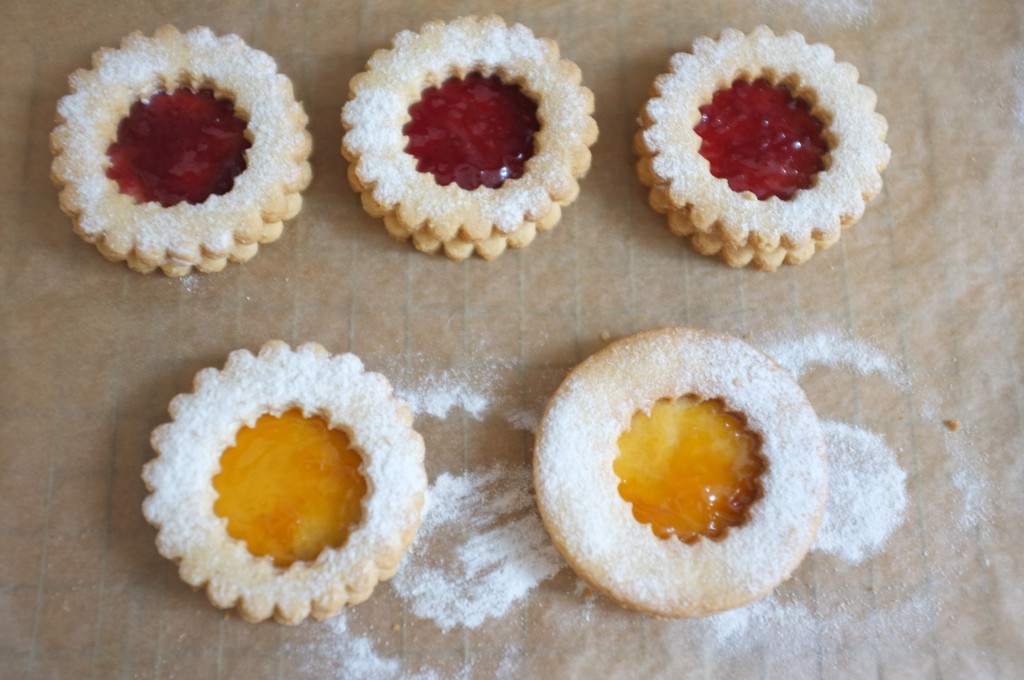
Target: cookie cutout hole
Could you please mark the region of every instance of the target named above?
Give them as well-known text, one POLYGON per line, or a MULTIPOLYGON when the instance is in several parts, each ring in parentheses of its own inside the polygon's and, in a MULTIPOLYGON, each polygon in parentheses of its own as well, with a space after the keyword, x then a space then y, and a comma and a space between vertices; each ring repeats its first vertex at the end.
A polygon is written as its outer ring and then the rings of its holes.
POLYGON ((212 89, 179 88, 169 92, 160 90, 147 100, 135 102, 118 126, 116 139, 106 150, 111 162, 106 176, 117 182, 120 192, 134 198, 137 203, 158 202, 164 207, 171 207, 179 203, 200 204, 213 195, 224 195, 232 189, 236 177, 246 169, 246 152, 252 144, 245 120, 237 115, 232 100, 217 98, 212 89))
POLYGON ((650 525, 654 534, 663 540, 673 536, 691 545, 704 537, 720 540, 725 538, 729 528, 743 525, 747 521, 750 508, 763 494, 760 478, 768 466, 760 451, 760 437, 748 429, 742 415, 728 411, 722 401, 717 399, 704 400, 689 395, 673 399, 661 399, 654 404, 649 413, 639 412, 633 415, 630 427, 618 440, 619 454, 612 466, 621 481, 618 487, 619 495, 631 505, 634 518, 640 523, 650 525))
POLYGON ((827 168, 830 146, 825 121, 818 117, 813 104, 783 82, 776 84, 763 74, 758 79, 738 78, 727 88, 720 88, 708 103, 700 107, 701 118, 693 130, 703 139, 699 152, 709 162, 711 174, 717 178, 727 180, 730 188, 737 193, 752 192, 760 201, 774 197, 789 201, 799 190, 812 187, 818 174, 827 168))
POLYGON ((245 542, 250 553, 257 557, 270 555, 278 567, 287 567, 297 561, 314 561, 324 548, 340 548, 362 517, 362 501, 367 489, 366 481, 359 470, 362 460, 345 433, 331 428, 321 416, 306 417, 296 408, 276 417, 269 414, 261 416, 253 427, 243 427, 237 432, 235 445, 223 452, 220 460, 221 470, 212 480, 218 496, 213 512, 227 520, 227 532, 234 538, 245 542))
POLYGON ((482 186, 493 189, 501 187, 505 181, 521 177, 525 171, 525 164, 535 153, 535 135, 540 129, 536 103, 518 85, 505 83, 497 74, 486 77, 477 71, 462 78, 455 76, 448 78, 439 87, 431 86, 424 90, 420 100, 409 108, 410 120, 403 128, 403 133, 410 139, 404 151, 416 158, 418 172, 433 174, 436 183, 444 187, 454 182, 463 189, 470 191, 482 186))

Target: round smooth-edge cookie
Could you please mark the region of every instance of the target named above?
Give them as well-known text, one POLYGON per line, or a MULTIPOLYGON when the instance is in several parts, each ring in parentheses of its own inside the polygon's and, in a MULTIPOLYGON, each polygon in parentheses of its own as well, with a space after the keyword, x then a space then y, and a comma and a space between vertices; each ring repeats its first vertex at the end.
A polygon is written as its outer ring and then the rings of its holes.
POLYGON ((659 617, 699 617, 741 606, 763 596, 791 575, 813 543, 824 510, 827 488, 826 448, 815 413, 795 380, 770 358, 737 338, 704 330, 669 328, 643 332, 618 340, 582 362, 570 372, 551 399, 539 427, 534 458, 534 474, 538 507, 553 541, 577 573, 589 583, 624 606, 659 617), (732 528, 721 541, 704 538, 689 546, 676 538, 661 539, 633 517, 630 505, 618 493, 619 480, 612 466, 619 454, 618 439, 629 427, 634 413, 649 410, 657 400, 686 395, 721 400, 729 410, 744 415, 747 428, 758 435, 767 467, 760 479, 764 495, 749 507, 748 522, 732 528))

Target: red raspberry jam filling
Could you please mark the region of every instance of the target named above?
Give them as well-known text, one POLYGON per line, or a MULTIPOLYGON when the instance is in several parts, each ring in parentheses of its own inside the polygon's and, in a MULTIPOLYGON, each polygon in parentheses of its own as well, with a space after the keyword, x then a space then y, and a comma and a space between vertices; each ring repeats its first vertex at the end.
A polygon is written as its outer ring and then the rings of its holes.
POLYGON ((246 122, 235 116, 232 101, 216 99, 211 89, 195 93, 188 89, 178 89, 171 93, 158 92, 147 102, 136 102, 118 126, 117 140, 107 149, 112 163, 106 175, 117 182, 122 193, 132 196, 140 203, 156 201, 166 208, 184 201, 193 204, 203 203, 210 195, 222 195, 231 190, 235 177, 246 169, 245 152, 252 144, 245 136, 246 122))
POLYGON ((533 139, 540 126, 537 116, 537 104, 524 93, 519 86, 503 84, 496 74, 486 78, 475 72, 463 79, 453 77, 448 79, 439 87, 430 87, 423 91, 421 100, 409 108, 411 119, 402 129, 410 141, 405 151, 416 158, 418 171, 432 173, 439 185, 445 186, 454 181, 464 190, 473 190, 480 186, 497 189, 507 180, 523 176, 525 163, 534 153, 533 139))
POLYGON ((701 120, 694 129, 703 141, 699 153, 709 161, 712 175, 727 180, 730 188, 736 192, 750 191, 761 201, 773 196, 787 201, 800 189, 809 187, 815 174, 824 169, 823 157, 830 149, 822 137, 823 123, 811 114, 809 103, 794 97, 784 85, 773 86, 765 78, 751 82, 735 80, 730 88, 714 93, 711 103, 700 107, 701 120))

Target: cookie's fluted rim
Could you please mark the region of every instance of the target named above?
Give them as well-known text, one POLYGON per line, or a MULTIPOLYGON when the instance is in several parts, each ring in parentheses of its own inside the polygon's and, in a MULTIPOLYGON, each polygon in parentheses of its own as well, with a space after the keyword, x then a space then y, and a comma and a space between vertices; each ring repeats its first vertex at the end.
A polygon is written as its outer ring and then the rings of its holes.
POLYGON ((280 623, 295 624, 311 615, 320 620, 336 615, 346 605, 366 601, 379 581, 391 578, 419 526, 427 483, 422 438, 412 427, 412 414, 407 404, 394 396, 386 378, 366 370, 353 354, 331 355, 322 345, 307 343, 294 350, 281 341, 270 341, 255 355, 244 349, 231 352, 223 369, 206 368, 195 375, 194 392, 175 396, 169 409, 172 421, 155 428, 150 439, 157 456, 144 466, 143 478, 150 492, 143 504, 144 517, 158 529, 156 544, 162 556, 177 562, 181 578, 195 588, 205 588, 211 603, 222 608, 236 607, 243 618, 254 623, 273 616, 280 623), (326 547, 314 561, 298 561, 285 568, 275 566, 271 556, 254 557, 243 542, 228 535, 227 520, 215 514, 214 504, 218 496, 213 484, 223 452, 234 445, 239 428, 252 427, 261 415, 277 415, 294 408, 324 418, 331 428, 343 430, 363 460, 360 469, 368 488, 362 502, 362 517, 341 547, 326 547))
POLYGON ((882 190, 881 172, 887 166, 891 151, 884 141, 888 122, 875 111, 876 93, 859 82, 858 70, 850 64, 836 61, 833 49, 823 44, 808 44, 801 34, 791 31, 779 36, 763 25, 746 34, 734 29, 725 29, 717 41, 704 36, 694 41, 691 53, 679 52, 670 59, 669 72, 658 76, 640 116, 640 129, 635 138, 635 149, 640 158, 637 168, 640 181, 651 188, 648 201, 655 210, 668 215, 670 230, 689 239, 700 254, 718 254, 729 266, 740 267, 750 264, 771 272, 784 262, 797 265, 838 240, 842 230, 861 219, 867 203, 882 190), (775 197, 760 202, 751 192, 734 192, 725 180, 712 176, 708 162, 699 152, 702 140, 694 129, 700 118, 700 107, 738 78, 749 80, 765 78, 774 84, 785 84, 795 96, 810 102, 812 113, 825 123, 824 135, 829 144, 825 169, 816 175, 812 186, 798 191, 788 202, 775 197))
POLYGON ((209 28, 197 27, 183 34, 172 25, 163 25, 150 38, 137 32, 125 37, 118 49, 103 48, 93 53, 91 70, 79 69, 69 77, 71 93, 59 100, 56 126, 49 139, 54 156, 50 176, 60 190, 60 206, 74 221, 74 231, 112 261, 125 261, 134 270, 146 274, 158 268, 171 277, 185 275, 195 268, 205 272, 220 271, 229 260, 240 262, 253 258, 260 244, 276 240, 282 232, 282 221, 295 216, 302 206, 301 192, 310 183, 311 169, 308 161, 313 141, 306 128, 308 119, 301 105, 296 102, 290 80, 278 72, 275 61, 264 52, 248 47, 238 35, 216 36, 209 28), (157 202, 137 203, 133 197, 121 193, 116 182, 105 175, 110 163, 107 150, 116 139, 118 125, 135 102, 144 101, 159 91, 172 91, 178 88, 212 89, 218 97, 232 99, 236 113, 247 121, 246 135, 252 146, 245 153, 247 168, 235 178, 233 189, 222 195, 212 195, 200 204, 179 203, 166 209, 157 202))
POLYGON ((592 91, 581 85, 581 71, 575 63, 561 58, 555 41, 536 38, 530 29, 493 15, 481 18, 467 15, 447 23, 435 20, 420 27, 419 32, 403 31, 394 38, 393 48, 375 51, 363 72, 350 79, 350 99, 342 111, 341 120, 346 130, 341 151, 349 162, 348 178, 370 216, 383 218, 388 233, 401 241, 411 237, 416 248, 429 254, 441 251, 456 261, 475 253, 488 260, 500 255, 508 247, 524 247, 533 240, 537 231, 552 228, 561 217, 561 208, 574 201, 579 191, 577 180, 587 173, 591 160, 589 148, 598 136, 592 91), (527 161, 523 177, 508 180, 496 190, 483 187, 468 192, 457 185, 438 186, 432 174, 417 171, 415 158, 404 151, 409 139, 401 132, 409 117, 408 108, 420 100, 423 90, 454 76, 463 77, 472 72, 500 76, 503 81, 520 86, 537 104, 541 129, 534 135, 535 155, 527 161))

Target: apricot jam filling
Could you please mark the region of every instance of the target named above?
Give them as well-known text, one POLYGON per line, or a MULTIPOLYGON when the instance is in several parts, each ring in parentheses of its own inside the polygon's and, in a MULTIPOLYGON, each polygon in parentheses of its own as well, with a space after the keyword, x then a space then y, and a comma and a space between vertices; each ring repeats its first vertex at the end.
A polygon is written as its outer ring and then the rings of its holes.
POLYGON ((630 427, 618 440, 620 453, 612 467, 621 481, 618 487, 620 496, 631 504, 634 517, 638 522, 651 525, 654 534, 663 539, 674 536, 689 544, 695 543, 702 535, 713 539, 724 537, 729 528, 744 524, 749 508, 762 494, 759 478, 767 466, 759 451, 760 439, 747 429, 741 417, 727 411, 721 401, 684 396, 676 399, 663 399, 656 402, 648 415, 640 411, 634 415, 630 427))
POLYGON ((811 113, 810 104, 803 99, 794 97, 785 85, 773 85, 764 78, 751 82, 739 79, 734 81, 731 87, 715 92, 710 103, 700 107, 701 119, 694 129, 702 139, 700 154, 709 161, 712 176, 727 180, 730 188, 736 192, 751 191, 760 201, 774 196, 787 201, 799 190, 811 186, 814 176, 824 169, 824 157, 830 149, 823 136, 824 124, 811 113))
POLYGON ((237 433, 235 445, 225 451, 220 458, 221 470, 212 481, 218 496, 214 506, 215 514, 228 520, 228 534, 247 543, 248 551, 256 557, 270 555, 278 567, 286 567, 297 561, 313 561, 324 548, 342 546, 362 515, 361 502, 368 486, 359 469, 362 457, 351 448, 347 434, 330 428, 320 416, 305 417, 300 410, 293 409, 277 417, 267 414, 259 418, 254 427, 244 427, 237 433))
POLYGON ((537 116, 537 104, 517 86, 503 83, 497 75, 485 77, 479 73, 471 73, 464 78, 450 77, 439 87, 431 87, 424 90, 420 101, 409 108, 411 119, 403 128, 403 133, 410 138, 405 151, 417 158, 417 171, 433 173, 436 183, 444 187, 454 181, 463 189, 472 190, 479 187, 498 188, 507 180, 522 177, 526 162, 534 155, 534 135, 541 128, 537 116))
POLYGON ((236 116, 233 102, 216 98, 211 90, 194 91, 179 88, 171 93, 159 92, 146 101, 133 104, 128 115, 119 123, 116 140, 106 151, 112 163, 106 175, 117 182, 121 193, 129 195, 141 203, 155 201, 167 208, 184 201, 190 204, 202 203, 212 195, 223 195, 233 187, 234 179, 246 169, 245 152, 252 144, 244 135, 248 123, 236 116))

